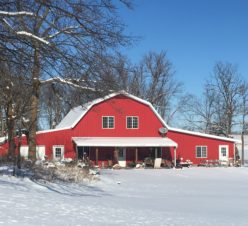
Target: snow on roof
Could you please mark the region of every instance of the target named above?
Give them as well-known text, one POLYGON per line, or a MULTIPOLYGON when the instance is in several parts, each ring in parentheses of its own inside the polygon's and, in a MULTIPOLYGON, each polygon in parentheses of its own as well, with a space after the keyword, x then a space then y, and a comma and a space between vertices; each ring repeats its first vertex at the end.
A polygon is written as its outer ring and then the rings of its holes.
POLYGON ((215 135, 207 134, 199 132, 192 131, 180 129, 176 128, 168 127, 168 130, 171 131, 182 133, 198 136, 206 137, 220 140, 229 141, 237 143, 241 143, 241 140, 237 138, 238 139, 233 138, 223 137, 215 135))
POLYGON ((73 137, 72 139, 76 144, 78 146, 82 146, 99 147, 103 146, 104 147, 178 147, 177 143, 172 140, 168 138, 156 137, 73 137))
POLYGON ((71 128, 72 126, 75 122, 80 120, 81 119, 81 115, 85 113, 86 113, 87 109, 88 108, 81 106, 77 106, 79 107, 76 107, 69 111, 69 112, 56 127, 56 129, 71 128))

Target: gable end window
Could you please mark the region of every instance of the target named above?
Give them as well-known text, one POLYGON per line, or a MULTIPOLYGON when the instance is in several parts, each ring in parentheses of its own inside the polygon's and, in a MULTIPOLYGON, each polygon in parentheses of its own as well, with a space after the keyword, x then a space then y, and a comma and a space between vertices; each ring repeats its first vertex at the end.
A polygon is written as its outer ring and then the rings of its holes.
POLYGON ((138 117, 136 116, 127 116, 126 121, 126 127, 129 129, 137 129, 138 127, 138 117))
POLYGON ((196 158, 207 158, 207 146, 196 146, 196 158))
POLYGON ((114 117, 112 116, 103 116, 102 119, 102 128, 107 129, 113 129, 114 127, 114 117))

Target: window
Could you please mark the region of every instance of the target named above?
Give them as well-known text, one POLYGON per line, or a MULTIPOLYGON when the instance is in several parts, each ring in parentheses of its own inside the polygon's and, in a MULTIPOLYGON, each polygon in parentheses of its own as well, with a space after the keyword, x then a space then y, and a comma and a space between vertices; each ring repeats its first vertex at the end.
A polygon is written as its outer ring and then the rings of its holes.
POLYGON ((59 160, 64 158, 64 146, 60 145, 62 146, 59 145, 55 145, 57 146, 53 146, 53 157, 55 160, 59 160))
POLYGON ((227 155, 227 151, 226 147, 221 147, 221 153, 223 157, 226 157, 227 155))
POLYGON ((62 152, 61 148, 55 148, 55 157, 57 158, 61 158, 62 154, 62 152))
POLYGON ((196 157, 199 158, 207 158, 207 146, 197 146, 196 149, 196 157))
POLYGON ((110 129, 114 128, 114 117, 112 116, 103 116, 102 119, 102 128, 110 128, 110 129))
POLYGON ((128 116, 126 122, 126 127, 129 129, 136 128, 134 129, 138 128, 138 117, 134 116, 128 116))

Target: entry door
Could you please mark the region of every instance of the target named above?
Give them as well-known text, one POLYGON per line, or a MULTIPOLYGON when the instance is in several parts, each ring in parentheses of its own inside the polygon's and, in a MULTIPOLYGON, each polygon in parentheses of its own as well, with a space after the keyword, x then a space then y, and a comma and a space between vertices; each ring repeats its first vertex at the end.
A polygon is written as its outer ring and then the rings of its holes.
POLYGON ((220 145, 219 148, 219 160, 224 161, 228 161, 229 154, 228 145, 220 145))
POLYGON ((119 156, 118 161, 119 159, 119 165, 122 167, 126 167, 126 148, 119 148, 119 156))

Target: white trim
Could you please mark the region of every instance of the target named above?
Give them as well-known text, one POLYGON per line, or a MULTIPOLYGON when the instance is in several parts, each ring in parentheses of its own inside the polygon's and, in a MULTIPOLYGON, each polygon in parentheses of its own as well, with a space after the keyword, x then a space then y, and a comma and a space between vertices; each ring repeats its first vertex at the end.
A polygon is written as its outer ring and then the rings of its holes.
POLYGON ((53 159, 55 160, 59 160, 64 159, 64 145, 54 145, 52 146, 53 150, 53 159), (56 148, 60 148, 61 150, 61 157, 56 157, 56 148))
POLYGON ((102 129, 115 129, 115 116, 111 116, 106 115, 102 116, 102 129), (103 119, 104 117, 108 118, 107 123, 108 127, 106 128, 103 127, 103 119), (110 128, 109 125, 109 118, 112 117, 113 119, 113 127, 110 128))
POLYGON ((37 131, 36 135, 37 134, 41 134, 45 133, 54 132, 60 131, 67 130, 71 129, 71 127, 64 127, 66 128, 55 129, 51 129, 47 130, 37 131))
POLYGON ((128 115, 127 117, 126 115, 126 129, 132 129, 130 130, 135 129, 139 129, 139 121, 139 116, 128 115), (127 125, 127 118, 130 118, 128 117, 132 118, 132 128, 128 128, 127 125), (138 127, 136 128, 133 127, 133 118, 137 118, 137 125, 138 127))

